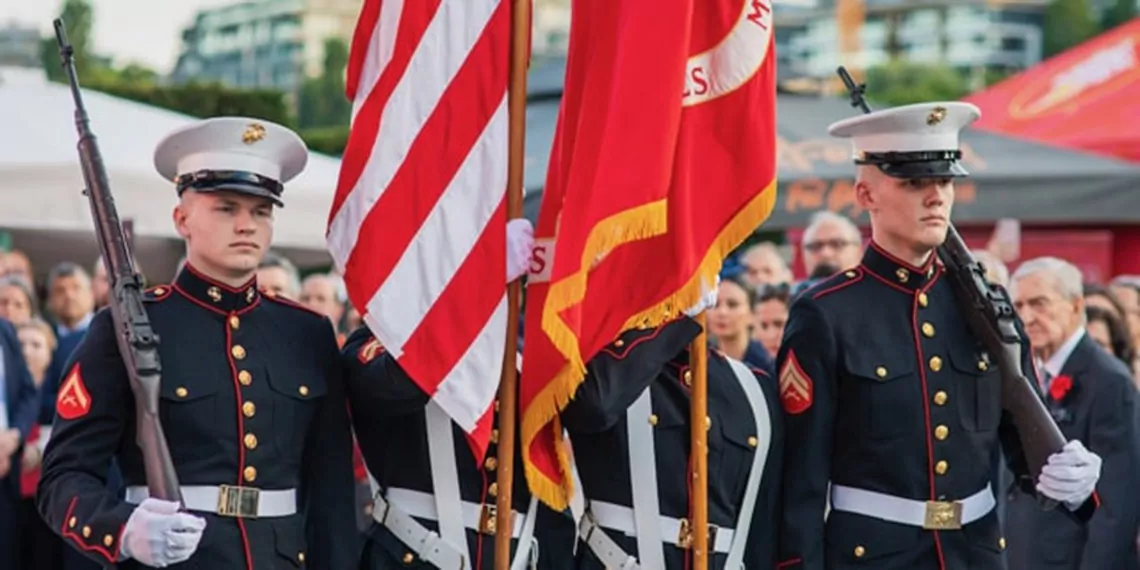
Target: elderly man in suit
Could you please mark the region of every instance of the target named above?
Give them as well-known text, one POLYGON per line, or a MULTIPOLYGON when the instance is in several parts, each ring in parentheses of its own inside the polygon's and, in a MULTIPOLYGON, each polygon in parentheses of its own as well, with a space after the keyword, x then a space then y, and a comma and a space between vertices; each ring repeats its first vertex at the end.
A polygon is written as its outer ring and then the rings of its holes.
POLYGON ((38 393, 26 364, 15 329, 8 321, 0 319, 0 568, 17 568, 16 562, 20 525, 18 520, 20 493, 20 459, 23 453, 24 439, 37 417, 39 409, 38 393))
POLYGON ((1104 460, 1097 490, 1100 507, 1084 528, 1058 511, 1042 511, 1033 499, 1015 489, 1010 492, 1007 508, 1007 531, 1010 567, 1038 570, 1132 570, 1138 568, 1136 539, 1140 517, 1140 496, 1134 487, 1140 463, 1136 402, 1137 395, 1126 366, 1096 344, 1086 333, 1081 271, 1070 263, 1051 256, 1023 262, 1011 279, 1011 293, 1034 350, 1046 404, 1067 440, 1078 439, 1104 460))

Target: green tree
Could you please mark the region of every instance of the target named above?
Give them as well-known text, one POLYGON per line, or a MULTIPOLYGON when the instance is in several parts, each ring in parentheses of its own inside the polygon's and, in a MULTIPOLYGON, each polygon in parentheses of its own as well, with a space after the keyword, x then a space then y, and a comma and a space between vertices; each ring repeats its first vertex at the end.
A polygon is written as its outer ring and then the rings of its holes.
POLYGON ((1047 58, 1071 48, 1096 35, 1100 30, 1088 0, 1052 0, 1046 9, 1043 30, 1043 56, 1047 58))
POLYGON ((1101 29, 1106 31, 1129 21, 1137 15, 1136 4, 1135 0, 1116 0, 1114 4, 1104 11, 1102 15, 1101 29))
POLYGON ((867 98, 881 105, 892 106, 939 100, 956 100, 967 94, 969 90, 967 79, 963 74, 947 66, 915 63, 901 60, 896 60, 884 65, 867 69, 867 98))
POLYGON ((347 67, 349 52, 347 44, 339 38, 329 38, 324 43, 324 61, 320 77, 304 79, 298 102, 298 123, 301 128, 318 128, 348 125, 351 113, 351 104, 345 96, 345 72, 347 67))
MULTIPOLYGON (((65 0, 60 15, 66 28, 67 37, 74 50, 77 73, 81 82, 97 75, 105 68, 104 62, 95 57, 91 49, 91 41, 94 18, 93 8, 88 0, 65 0)), ((60 56, 57 42, 54 35, 41 41, 40 51, 42 63, 49 78, 56 81, 65 81, 66 77, 60 63, 60 56)))

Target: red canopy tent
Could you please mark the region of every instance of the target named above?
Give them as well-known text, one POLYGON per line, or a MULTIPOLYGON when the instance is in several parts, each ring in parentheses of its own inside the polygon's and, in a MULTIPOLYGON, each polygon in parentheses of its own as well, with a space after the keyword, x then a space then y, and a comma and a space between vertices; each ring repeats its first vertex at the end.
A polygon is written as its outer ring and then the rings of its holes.
POLYGON ((1140 130, 1133 127, 1140 121, 1140 17, 1066 51, 1006 80, 966 98, 982 110, 982 116, 974 127, 1005 135, 1077 150, 1081 150, 1140 162, 1140 130))
MULTIPOLYGON (((995 133, 1073 150, 1089 152, 1134 162, 1140 162, 1140 113, 1140 18, 1136 18, 991 87, 965 98, 982 109, 982 117, 972 126, 995 133)), ((1102 258, 1097 264, 1117 274, 1140 272, 1140 224, 1105 224, 1099 227, 1068 225, 1036 228, 1035 233, 1048 244, 1046 251, 1056 255, 1056 243, 1081 244, 1086 253, 1074 257, 1088 261, 1089 253, 1102 258)))

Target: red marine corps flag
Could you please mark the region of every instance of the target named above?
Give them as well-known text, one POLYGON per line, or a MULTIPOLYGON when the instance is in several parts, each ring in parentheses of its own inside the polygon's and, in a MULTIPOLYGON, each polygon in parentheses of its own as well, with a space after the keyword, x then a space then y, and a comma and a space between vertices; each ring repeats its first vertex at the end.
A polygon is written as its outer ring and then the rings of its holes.
POLYGON ((724 257, 767 218, 774 205, 776 182, 775 61, 770 0, 575 0, 564 94, 539 218, 526 306, 524 369, 520 388, 521 432, 527 479, 533 492, 554 508, 565 508, 571 494, 568 459, 562 448, 558 415, 584 378, 585 362, 624 330, 660 324, 695 304, 714 281, 724 257))

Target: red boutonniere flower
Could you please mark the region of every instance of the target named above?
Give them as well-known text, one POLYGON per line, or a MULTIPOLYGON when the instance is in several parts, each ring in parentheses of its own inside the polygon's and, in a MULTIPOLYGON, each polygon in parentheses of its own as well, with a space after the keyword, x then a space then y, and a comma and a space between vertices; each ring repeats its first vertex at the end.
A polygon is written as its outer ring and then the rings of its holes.
POLYGON ((1049 387, 1049 393, 1053 400, 1057 402, 1062 402, 1073 387, 1073 381, 1071 377, 1067 375, 1059 375, 1053 379, 1049 387))

